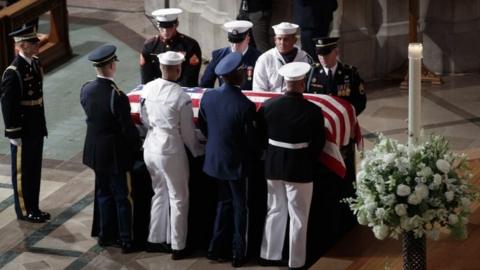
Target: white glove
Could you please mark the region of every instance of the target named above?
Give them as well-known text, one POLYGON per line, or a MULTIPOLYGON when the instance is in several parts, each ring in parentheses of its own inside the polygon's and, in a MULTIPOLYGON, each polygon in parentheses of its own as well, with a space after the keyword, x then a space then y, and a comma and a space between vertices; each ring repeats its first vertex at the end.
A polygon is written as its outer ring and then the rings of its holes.
POLYGON ((9 139, 10 143, 16 146, 18 146, 22 145, 22 140, 19 138, 15 138, 17 139, 9 139))

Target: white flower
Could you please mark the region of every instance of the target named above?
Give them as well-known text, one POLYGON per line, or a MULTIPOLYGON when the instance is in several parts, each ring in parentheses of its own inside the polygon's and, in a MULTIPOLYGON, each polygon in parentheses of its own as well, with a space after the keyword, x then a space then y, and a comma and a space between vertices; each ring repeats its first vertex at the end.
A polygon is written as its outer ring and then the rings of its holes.
POLYGON ((431 168, 430 167, 426 167, 424 168, 416 174, 423 177, 427 177, 433 174, 433 172, 431 168))
POLYGON ((389 231, 389 227, 383 224, 379 225, 377 225, 373 227, 373 231, 376 238, 381 240, 385 239, 388 235, 389 231))
POLYGON ((361 211, 359 211, 357 215, 357 219, 358 223, 362 225, 366 225, 368 224, 368 220, 366 215, 365 212, 361 211))
POLYGON ((399 216, 403 216, 407 214, 407 207, 409 207, 405 204, 397 204, 394 209, 395 209, 395 213, 399 216))
POLYGON ((384 208, 378 208, 375 210, 375 214, 378 219, 384 219, 385 217, 385 215, 386 213, 384 208))
POLYGON ((420 199, 424 199, 428 197, 429 193, 429 191, 428 187, 424 184, 418 184, 415 186, 415 190, 414 193, 416 193, 419 198, 420 196, 420 199))
POLYGON ((422 200, 422 198, 421 197, 416 194, 418 193, 413 193, 409 195, 408 199, 408 203, 412 205, 418 205, 422 200))
POLYGON ((454 192, 452 191, 446 191, 448 192, 444 192, 446 193, 444 194, 447 201, 448 202, 452 201, 454 197, 454 192))
POLYGON ((393 162, 395 159, 395 154, 391 153, 387 153, 389 154, 385 154, 383 157, 383 162, 388 164, 393 162))
POLYGON ((457 215, 453 214, 450 214, 448 218, 449 222, 449 224, 453 225, 457 223, 458 223, 459 219, 457 215))
POLYGON ((447 161, 443 159, 440 159, 436 161, 436 165, 439 170, 445 174, 447 174, 450 170, 450 163, 447 161))
POLYGON ((411 192, 411 190, 409 186, 403 184, 399 184, 401 185, 398 185, 396 193, 397 193, 397 195, 404 197, 404 196, 408 196, 411 192))

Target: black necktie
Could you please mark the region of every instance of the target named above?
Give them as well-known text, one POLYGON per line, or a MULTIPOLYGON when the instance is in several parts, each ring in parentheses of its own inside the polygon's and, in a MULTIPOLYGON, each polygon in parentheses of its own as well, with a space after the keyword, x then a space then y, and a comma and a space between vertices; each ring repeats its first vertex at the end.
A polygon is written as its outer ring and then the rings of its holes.
POLYGON ((327 87, 327 92, 330 93, 334 91, 332 91, 333 83, 333 79, 332 70, 330 69, 328 69, 327 87))

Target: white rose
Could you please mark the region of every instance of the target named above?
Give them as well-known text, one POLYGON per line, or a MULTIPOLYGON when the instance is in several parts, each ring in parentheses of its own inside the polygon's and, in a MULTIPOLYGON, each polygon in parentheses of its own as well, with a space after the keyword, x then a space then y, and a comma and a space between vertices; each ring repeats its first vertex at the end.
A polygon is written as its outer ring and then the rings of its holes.
POLYGON ((423 177, 427 177, 433 174, 433 172, 431 168, 430 167, 426 167, 424 168, 416 174, 423 177))
POLYGON ((389 154, 385 154, 383 157, 383 161, 388 164, 393 162, 395 159, 395 154, 391 153, 387 153, 389 154))
POLYGON ((375 185, 377 192, 382 193, 385 191, 385 185, 383 181, 380 183, 377 182, 375 185))
POLYGON ((386 238, 388 236, 389 230, 388 226, 384 225, 377 225, 373 227, 373 231, 376 238, 382 240, 386 238))
POLYGON ((409 207, 405 204, 397 204, 394 209, 395 209, 395 213, 399 216, 403 216, 407 214, 407 207, 409 207))
POLYGON ((412 205, 418 205, 422 200, 422 198, 415 193, 413 193, 409 195, 408 199, 408 203, 412 205))
POLYGON ((366 214, 362 211, 360 212, 359 212, 357 216, 357 220, 360 225, 366 225, 368 224, 368 220, 366 214))
POLYGON ((441 159, 440 159, 436 161, 436 167, 442 172, 446 174, 450 171, 450 163, 448 161, 441 159))
POLYGON ((404 196, 408 196, 411 192, 411 190, 409 186, 402 184, 401 184, 397 186, 397 192, 396 190, 397 195, 404 197, 404 196))
POLYGON ((376 217, 382 220, 384 219, 386 213, 384 209, 385 208, 377 208, 375 211, 375 213, 376 217))
POLYGON ((455 225, 454 224, 458 223, 459 219, 457 215, 453 214, 450 214, 448 218, 449 222, 449 224, 455 225))
POLYGON ((447 202, 449 202, 453 200, 454 196, 454 192, 452 191, 448 191, 443 195, 445 195, 447 202))
POLYGON ((415 192, 420 199, 424 199, 428 197, 429 193, 429 191, 428 187, 424 184, 417 184, 415 188, 415 192))

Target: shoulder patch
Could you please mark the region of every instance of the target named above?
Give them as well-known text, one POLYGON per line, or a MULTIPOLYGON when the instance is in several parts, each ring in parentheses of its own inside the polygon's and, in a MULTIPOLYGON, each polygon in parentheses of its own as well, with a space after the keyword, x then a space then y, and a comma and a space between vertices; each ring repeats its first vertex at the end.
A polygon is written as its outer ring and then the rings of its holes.
POLYGON ((191 65, 195 65, 194 66, 199 64, 200 62, 200 60, 196 54, 194 54, 190 57, 189 62, 189 64, 191 65))
POLYGON ((363 83, 362 82, 359 86, 359 93, 362 95, 366 94, 365 93, 365 91, 363 83))

